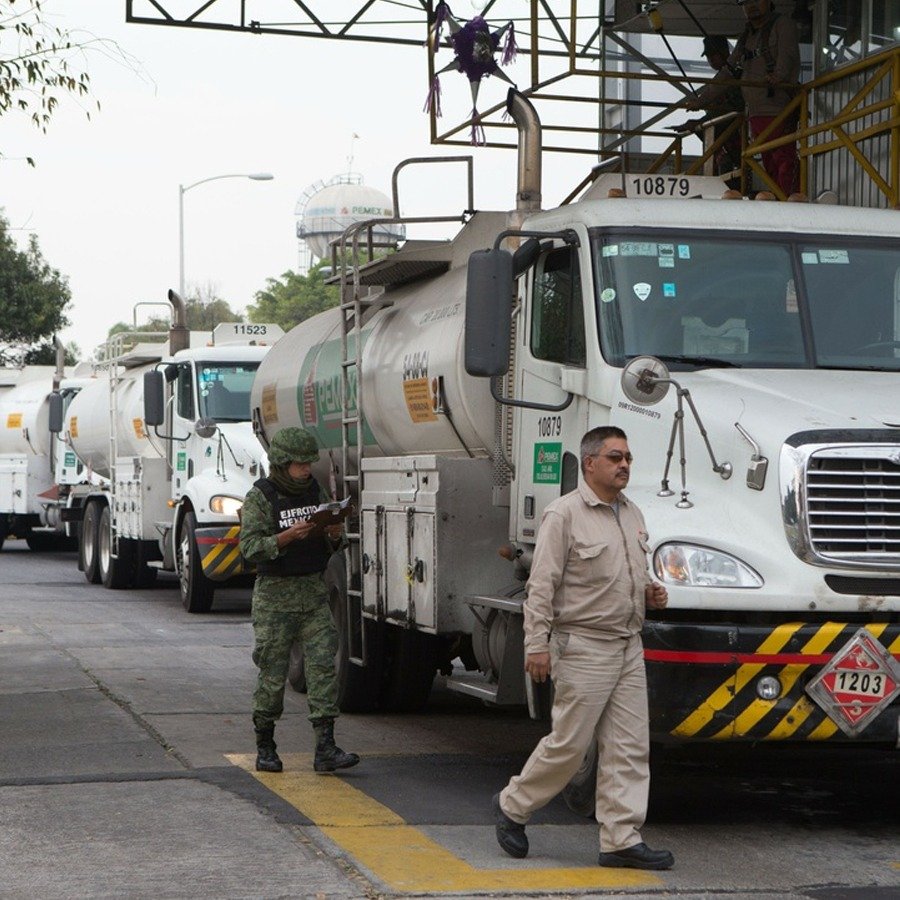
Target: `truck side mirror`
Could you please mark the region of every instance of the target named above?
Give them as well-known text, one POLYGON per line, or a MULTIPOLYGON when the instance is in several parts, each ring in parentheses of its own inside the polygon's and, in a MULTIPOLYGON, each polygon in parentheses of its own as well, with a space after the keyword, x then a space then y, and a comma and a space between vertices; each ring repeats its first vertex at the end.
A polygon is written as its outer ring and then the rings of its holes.
POLYGON ((474 376, 487 377, 503 375, 508 371, 514 277, 513 255, 502 248, 473 252, 469 257, 466 294, 465 345, 465 368, 467 373, 474 376))
POLYGON ((519 277, 536 263, 542 251, 541 245, 540 241, 535 238, 530 238, 517 248, 513 256, 513 277, 517 279, 519 277))
POLYGON ((54 392, 50 394, 48 407, 49 417, 49 430, 51 433, 58 434, 62 433, 64 421, 64 405, 62 395, 58 392, 54 392))
POLYGON ((163 425, 165 417, 164 374, 157 370, 144 373, 143 379, 144 401, 144 421, 148 427, 163 425))

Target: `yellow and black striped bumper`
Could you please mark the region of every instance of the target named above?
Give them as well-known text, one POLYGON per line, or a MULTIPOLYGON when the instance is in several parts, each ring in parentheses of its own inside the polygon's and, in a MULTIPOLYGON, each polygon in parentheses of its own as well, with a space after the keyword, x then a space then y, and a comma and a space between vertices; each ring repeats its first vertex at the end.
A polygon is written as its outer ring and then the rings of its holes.
MULTIPOLYGON (((849 740, 839 727, 805 692, 806 686, 859 629, 861 622, 786 622, 769 626, 738 624, 708 624, 649 621, 645 624, 644 641, 650 704, 651 731, 656 740, 778 740, 804 741, 849 740), (774 676, 782 684, 780 697, 765 701, 757 695, 756 684, 763 676, 774 676)), ((878 714, 854 741, 897 743, 900 702, 896 701, 878 714)), ((865 623, 865 627, 896 658, 900 658, 900 623, 894 615, 889 621, 865 623)))
POLYGON ((200 528, 196 530, 196 540, 204 574, 209 579, 215 581, 223 581, 248 571, 239 549, 240 525, 200 528))

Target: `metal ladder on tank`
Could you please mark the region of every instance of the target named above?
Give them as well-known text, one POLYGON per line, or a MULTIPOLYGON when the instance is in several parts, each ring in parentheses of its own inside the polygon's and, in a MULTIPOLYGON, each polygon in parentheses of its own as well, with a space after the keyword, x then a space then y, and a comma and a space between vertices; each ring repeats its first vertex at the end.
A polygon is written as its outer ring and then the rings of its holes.
MULTIPOLYGON (((367 220, 350 225, 332 245, 332 263, 335 271, 340 270, 340 315, 341 337, 340 375, 341 383, 341 481, 344 498, 355 496, 360 507, 362 498, 362 462, 365 450, 362 357, 363 326, 376 312, 392 304, 384 292, 371 296, 360 280, 360 237, 365 231, 365 246, 368 261, 372 261, 374 248, 373 230, 376 226, 459 222, 464 224, 474 212, 473 156, 411 158, 398 163, 392 174, 393 217, 367 220), (398 176, 407 165, 463 162, 467 167, 467 205, 463 213, 450 216, 404 217, 399 214, 398 176), (351 378, 356 382, 355 403, 351 402, 351 378)), ((373 614, 378 621, 384 618, 384 598, 379 595, 375 603, 364 609, 362 582, 363 574, 363 521, 361 507, 349 521, 346 536, 349 546, 345 558, 345 567, 348 614, 345 618, 350 663, 364 667, 368 659, 364 613, 373 614)))

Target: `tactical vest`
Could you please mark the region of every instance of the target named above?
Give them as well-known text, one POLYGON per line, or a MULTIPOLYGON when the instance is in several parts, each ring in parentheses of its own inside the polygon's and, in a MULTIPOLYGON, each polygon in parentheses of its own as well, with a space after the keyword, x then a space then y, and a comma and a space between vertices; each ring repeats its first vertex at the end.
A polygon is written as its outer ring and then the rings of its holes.
MULTIPOLYGON (((257 563, 256 568, 259 575, 298 576, 320 573, 326 568, 331 552, 324 534, 315 531, 303 539, 289 543, 277 558, 257 563)), ((263 477, 253 484, 264 494, 272 509, 276 533, 283 532, 299 520, 310 514, 320 503, 320 488, 315 479, 311 479, 309 485, 301 494, 281 497, 272 482, 263 477)))

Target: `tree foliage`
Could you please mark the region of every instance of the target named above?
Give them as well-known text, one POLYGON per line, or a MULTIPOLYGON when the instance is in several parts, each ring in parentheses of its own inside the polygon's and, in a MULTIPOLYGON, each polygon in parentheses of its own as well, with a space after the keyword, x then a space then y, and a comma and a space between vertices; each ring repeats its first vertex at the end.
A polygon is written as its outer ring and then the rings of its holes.
MULTIPOLYGON (((16 110, 26 114, 37 127, 45 132, 60 101, 65 95, 86 100, 90 90, 89 76, 84 66, 85 49, 93 44, 109 44, 96 38, 76 40, 68 29, 50 24, 42 0, 0 0, 0 115, 16 110)), ((90 108, 85 108, 86 113, 90 118, 90 108)))
MULTIPOLYGON (((56 349, 52 339, 47 339, 29 348, 24 355, 23 365, 56 365, 56 349)), ((65 366, 74 366, 80 361, 81 353, 79 346, 74 342, 70 342, 64 345, 65 353, 65 366)))
POLYGON ((27 251, 19 250, 10 234, 8 220, 0 214, 0 362, 21 362, 30 351, 37 351, 40 344, 49 340, 58 330, 70 324, 65 312, 71 301, 71 293, 66 278, 48 264, 41 254, 36 234, 30 236, 27 251))
POLYGON ((286 332, 299 323, 325 310, 337 305, 339 301, 339 290, 337 286, 325 284, 322 270, 327 264, 322 262, 310 269, 308 275, 301 275, 291 271, 284 273, 280 279, 269 278, 265 289, 257 292, 255 296, 256 302, 248 306, 248 317, 251 322, 279 324, 286 332))

